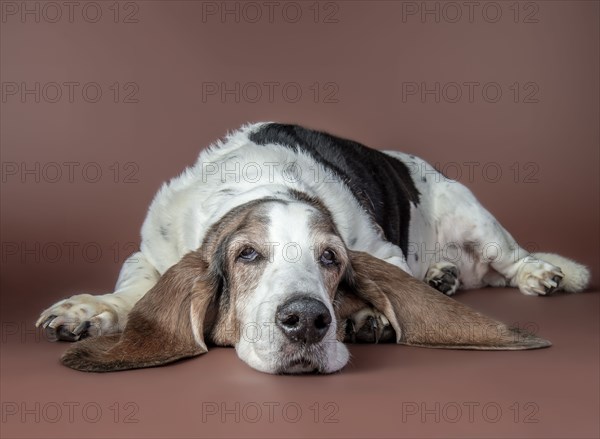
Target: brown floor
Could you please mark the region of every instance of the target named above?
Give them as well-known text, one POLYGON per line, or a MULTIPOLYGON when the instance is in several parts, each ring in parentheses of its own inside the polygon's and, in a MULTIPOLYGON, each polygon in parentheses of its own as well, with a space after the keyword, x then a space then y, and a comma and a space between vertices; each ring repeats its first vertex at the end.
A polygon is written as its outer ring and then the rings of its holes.
POLYGON ((522 438, 599 438, 599 321, 600 295, 596 292, 547 298, 523 296, 515 289, 488 289, 460 293, 457 299, 495 317, 533 330, 555 343, 551 348, 532 351, 498 352, 440 350, 390 345, 352 345, 352 362, 339 373, 327 376, 272 376, 252 370, 238 359, 233 349, 215 347, 204 356, 165 367, 107 374, 90 374, 73 371, 59 364, 57 359, 67 344, 49 342, 31 332, 31 321, 3 322, 2 357, 2 437, 40 438, 121 437, 152 438, 183 437, 317 437, 522 438))

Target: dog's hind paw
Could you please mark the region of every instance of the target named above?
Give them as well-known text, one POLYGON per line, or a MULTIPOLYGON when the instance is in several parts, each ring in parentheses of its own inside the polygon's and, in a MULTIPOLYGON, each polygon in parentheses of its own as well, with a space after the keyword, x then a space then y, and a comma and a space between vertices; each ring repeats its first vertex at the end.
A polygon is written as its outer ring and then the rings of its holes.
POLYGON ((551 294, 560 288, 561 281, 564 276, 562 270, 558 267, 549 263, 533 257, 527 257, 524 261, 516 276, 517 285, 522 293, 528 295, 547 295, 551 294))

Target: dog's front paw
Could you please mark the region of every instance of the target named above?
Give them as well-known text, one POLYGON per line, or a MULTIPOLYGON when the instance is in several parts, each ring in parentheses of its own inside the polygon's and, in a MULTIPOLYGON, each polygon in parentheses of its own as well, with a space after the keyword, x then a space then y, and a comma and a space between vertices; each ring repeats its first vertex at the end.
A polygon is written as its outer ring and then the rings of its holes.
POLYGON ((119 314, 115 306, 108 301, 104 296, 95 296, 88 294, 81 294, 59 301, 41 313, 35 327, 41 326, 45 329, 48 339, 53 340, 76 341, 91 336, 106 335, 119 332, 119 314))
POLYGON ((346 327, 345 342, 360 343, 377 343, 381 341, 387 341, 393 339, 394 335, 394 331, 391 326, 387 318, 377 310, 373 308, 368 307, 360 310, 349 317, 346 321, 346 327))
POLYGON ((524 261, 516 276, 517 285, 522 293, 528 295, 549 295, 557 290, 564 275, 560 268, 551 264, 532 257, 527 257, 524 261))
POLYGON ((435 264, 430 267, 425 277, 424 281, 432 287, 441 292, 449 296, 453 295, 457 290, 460 284, 458 277, 459 277, 459 272, 458 267, 449 262, 443 261, 435 264))

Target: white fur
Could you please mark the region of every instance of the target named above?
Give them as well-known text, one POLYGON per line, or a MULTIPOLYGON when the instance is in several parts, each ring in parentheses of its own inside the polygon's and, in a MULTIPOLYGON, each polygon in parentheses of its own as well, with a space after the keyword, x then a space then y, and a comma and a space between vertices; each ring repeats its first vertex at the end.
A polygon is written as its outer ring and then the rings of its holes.
MULTIPOLYGON (((416 157, 393 151, 385 153, 404 161, 421 195, 419 205, 412 205, 408 254, 405 258, 400 248, 384 240, 380 232, 346 186, 331 173, 308 155, 277 145, 258 146, 249 140, 248 134, 262 124, 246 125, 200 153, 197 163, 161 187, 151 204, 142 228, 141 250, 123 266, 114 294, 94 297, 82 295, 57 303, 43 312, 37 324, 45 323, 52 314, 60 319, 47 324, 56 325, 62 321, 75 328, 84 320, 93 320, 104 334, 123 330, 130 309, 155 283, 159 277, 189 251, 199 248, 208 229, 231 209, 252 200, 268 196, 283 198, 290 188, 318 197, 329 209, 343 240, 349 248, 365 252, 396 265, 419 279, 424 279, 432 265, 450 263, 458 267, 460 288, 509 285, 519 287, 524 294, 545 294, 545 287, 552 286, 554 275, 565 274, 558 287, 569 292, 582 291, 590 280, 586 267, 554 254, 536 254, 538 265, 527 264, 531 257, 461 183, 445 178, 426 162, 416 157), (283 172, 292 164, 301 170, 301 175, 283 172), (85 312, 78 307, 87 304, 85 312)), ((304 213, 287 211, 282 207, 271 212, 270 240, 298 243, 305 253, 297 264, 290 264, 276 257, 263 274, 258 290, 241 310, 243 322, 267 323, 271 321, 277 304, 295 289, 316 295, 330 306, 310 255, 310 232, 304 213)), ((275 331, 274 341, 242 342, 236 347, 240 357, 257 369, 272 372, 282 337, 275 331)), ((348 351, 341 343, 333 341, 327 350, 326 371, 338 370, 348 361, 348 351)), ((335 323, 326 339, 334 340, 335 323)))
POLYGON ((564 277, 561 282, 561 289, 567 292, 579 292, 585 289, 589 283, 590 277, 590 272, 585 266, 565 257, 551 253, 533 253, 532 256, 545 261, 558 267, 562 270, 564 277))
MULTIPOLYGON (((528 261, 530 256, 484 207, 479 203, 470 190, 460 183, 445 177, 422 159, 395 151, 386 151, 386 153, 403 161, 410 170, 412 178, 421 194, 421 203, 412 207, 409 234, 409 247, 407 261, 415 277, 424 279, 430 269, 441 262, 452 262, 459 270, 460 289, 469 289, 490 286, 517 286, 525 294, 545 294, 543 282, 534 286, 529 276, 519 276, 519 270, 528 261), (470 252, 470 247, 476 251, 470 252)), ((582 265, 563 257, 548 253, 539 253, 534 255, 545 263, 542 270, 536 273, 536 279, 545 278, 558 267, 566 274, 558 286, 559 291, 576 292, 585 289, 589 281, 589 271, 582 265)), ((527 270, 534 269, 529 265, 527 270)))
MULTIPOLYGON (((240 340, 236 346, 237 355, 252 367, 265 372, 276 372, 281 353, 287 342, 285 336, 275 327, 274 318, 277 307, 294 295, 309 296, 319 300, 325 304, 330 314, 334 315, 333 306, 323 283, 320 270, 313 250, 317 244, 308 222, 310 211, 316 212, 315 208, 308 207, 304 202, 286 205, 273 205, 269 212, 270 225, 268 240, 272 245, 273 252, 256 290, 249 295, 249 300, 241 306, 241 312, 238 318, 243 324, 240 340)), ((325 366, 322 371, 327 373, 339 370, 347 363, 349 356, 347 348, 340 342, 336 340, 337 325, 334 318, 324 338, 320 343, 323 347, 321 357, 317 360, 325 366)), ((335 235, 327 237, 330 242, 340 240, 335 235)), ((302 368, 298 368, 292 372, 303 372, 302 368)))

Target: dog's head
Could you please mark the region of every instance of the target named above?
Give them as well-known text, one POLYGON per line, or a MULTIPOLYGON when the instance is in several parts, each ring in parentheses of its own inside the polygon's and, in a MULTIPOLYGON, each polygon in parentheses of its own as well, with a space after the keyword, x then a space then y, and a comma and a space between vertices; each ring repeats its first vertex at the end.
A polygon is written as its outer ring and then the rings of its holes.
POLYGON ((327 209, 315 199, 296 194, 289 200, 263 199, 249 202, 230 210, 207 234, 201 249, 189 253, 163 275, 158 282, 132 309, 123 334, 91 338, 77 343, 62 356, 63 364, 76 369, 90 371, 108 371, 155 366, 207 352, 207 343, 234 346, 240 358, 255 369, 272 373, 334 372, 344 367, 350 357, 344 342, 347 319, 362 309, 374 308, 384 315, 398 343, 426 346, 483 349, 524 349, 548 346, 549 342, 513 329, 482 315, 434 290, 396 267, 367 254, 347 249, 327 209))

